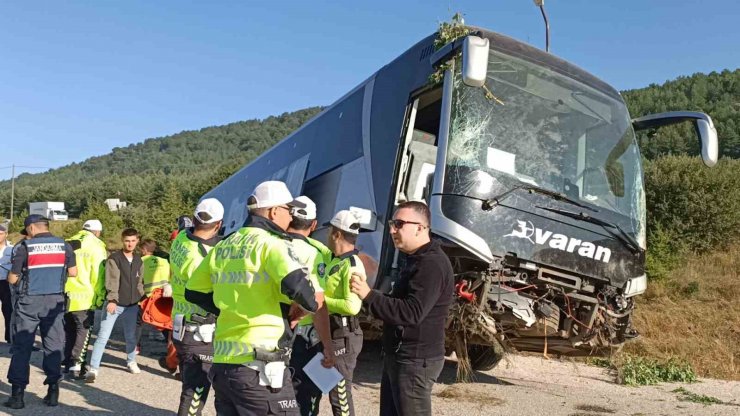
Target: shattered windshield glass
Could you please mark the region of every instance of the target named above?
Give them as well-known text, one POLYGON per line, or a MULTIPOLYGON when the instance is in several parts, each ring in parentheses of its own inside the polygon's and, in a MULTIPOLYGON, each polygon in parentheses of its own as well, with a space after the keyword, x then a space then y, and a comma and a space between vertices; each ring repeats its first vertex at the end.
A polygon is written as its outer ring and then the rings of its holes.
POLYGON ((453 75, 453 92, 450 134, 447 149, 445 187, 448 192, 482 197, 499 194, 517 185, 528 184, 557 192, 597 209, 602 213, 613 212, 644 248, 645 242, 644 195, 640 155, 625 104, 620 100, 544 67, 491 50, 485 88, 471 87, 464 84, 458 68, 453 75))

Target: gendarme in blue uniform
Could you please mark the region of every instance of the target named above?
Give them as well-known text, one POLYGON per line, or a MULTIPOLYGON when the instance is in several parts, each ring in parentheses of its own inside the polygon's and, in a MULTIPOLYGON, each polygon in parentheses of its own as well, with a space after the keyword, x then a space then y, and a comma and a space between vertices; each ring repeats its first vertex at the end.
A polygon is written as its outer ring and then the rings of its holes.
POLYGON ((13 354, 8 372, 8 380, 11 385, 24 389, 29 382, 29 362, 37 328, 41 329, 44 357, 42 366, 46 375, 45 384, 50 385, 58 383, 61 378, 61 362, 63 354, 65 337, 63 326, 63 316, 65 307, 64 288, 68 268, 76 266, 74 253, 70 245, 60 238, 47 232, 38 234, 22 242, 14 253, 11 272, 21 277, 17 284, 17 293, 13 314, 13 354))

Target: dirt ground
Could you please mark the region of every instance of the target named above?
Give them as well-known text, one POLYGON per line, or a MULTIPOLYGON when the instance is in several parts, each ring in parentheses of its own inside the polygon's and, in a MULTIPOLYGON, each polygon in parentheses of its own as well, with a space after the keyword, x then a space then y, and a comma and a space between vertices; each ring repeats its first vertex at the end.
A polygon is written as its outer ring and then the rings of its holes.
MULTIPOLYGON (((455 362, 449 359, 433 393, 434 415, 543 415, 554 416, 645 415, 740 415, 740 382, 705 379, 698 383, 681 385, 675 384, 634 388, 614 384, 613 377, 601 368, 531 356, 511 356, 493 371, 477 374, 477 382, 472 384, 455 384, 455 362), (726 404, 705 405, 681 400, 682 395, 673 391, 679 387, 693 393, 715 397, 726 404)), ((116 331, 103 361, 98 380, 93 384, 67 380, 63 381, 59 408, 47 408, 40 399, 45 395, 44 376, 41 367, 42 352, 34 352, 32 357, 31 382, 26 392, 26 409, 10 412, 0 405, 0 414, 35 415, 84 415, 88 414, 173 415, 177 407, 180 383, 158 366, 157 360, 164 352, 164 342, 150 340, 145 330, 143 351, 138 361, 143 373, 134 376, 125 370, 125 356, 120 331, 116 331)), ((357 415, 378 415, 380 369, 380 347, 375 343, 367 343, 358 363, 353 391, 357 415)), ((11 389, 5 377, 10 359, 7 344, 0 347, 0 402, 4 402, 11 389)), ((215 416, 212 400, 208 400, 205 415, 215 416)), ((320 415, 331 415, 325 399, 320 415)))

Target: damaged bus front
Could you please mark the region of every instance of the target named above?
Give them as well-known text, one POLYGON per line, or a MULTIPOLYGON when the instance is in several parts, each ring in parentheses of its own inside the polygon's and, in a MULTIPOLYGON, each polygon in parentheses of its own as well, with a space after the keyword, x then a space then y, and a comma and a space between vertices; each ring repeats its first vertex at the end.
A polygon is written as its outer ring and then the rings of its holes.
POLYGON ((463 332, 473 368, 484 369, 494 367, 506 345, 521 350, 569 355, 602 354, 638 334, 630 325, 635 296, 645 292, 646 213, 643 174, 634 128, 648 128, 687 120, 695 122, 707 165, 715 164, 717 156, 716 133, 709 117, 700 113, 666 113, 632 121, 621 95, 609 85, 552 56, 527 47, 498 43, 489 37, 468 36, 462 42, 463 58, 453 59, 455 44, 439 53, 448 65, 442 93, 440 133, 433 184, 425 196, 433 213, 433 232, 450 242, 448 250, 457 274, 456 290, 459 298, 450 318, 450 345, 460 346, 454 335, 463 332))

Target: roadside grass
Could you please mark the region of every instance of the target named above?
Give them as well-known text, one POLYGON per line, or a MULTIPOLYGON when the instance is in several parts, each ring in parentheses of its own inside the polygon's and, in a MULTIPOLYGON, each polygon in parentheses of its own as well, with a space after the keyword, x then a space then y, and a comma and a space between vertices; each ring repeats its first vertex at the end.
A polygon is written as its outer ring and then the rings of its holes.
POLYGON ((740 381, 740 290, 740 244, 721 251, 701 256, 692 256, 688 258, 684 267, 672 272, 670 276, 659 282, 650 281, 647 293, 638 299, 634 325, 642 335, 638 340, 627 344, 619 354, 609 358, 592 358, 588 360, 590 364, 612 369, 616 372, 618 382, 629 385, 641 385, 665 382, 694 382, 697 376, 740 381))
POLYGON ((647 293, 638 299, 634 325, 642 335, 636 342, 625 345, 624 353, 641 357, 647 357, 664 362, 673 359, 687 362, 698 376, 734 380, 740 380, 740 299, 740 244, 702 256, 688 257, 685 267, 675 271, 663 282, 650 282, 647 293))
POLYGON ((462 383, 457 383, 447 387, 443 390, 435 394, 437 396, 441 398, 453 400, 463 400, 467 402, 472 402, 487 406, 499 406, 505 404, 505 400, 481 392, 471 388, 472 384, 462 383))
POLYGON ((697 381, 697 375, 688 363, 674 358, 664 361, 657 360, 643 357, 625 355, 618 361, 617 368, 617 383, 630 386, 651 385, 657 384, 663 382, 678 382, 691 383, 697 381))
POLYGON ((628 354, 620 354, 610 358, 591 358, 587 360, 589 364, 609 369, 615 373, 617 383, 632 386, 653 385, 665 382, 678 382, 691 383, 697 381, 697 375, 688 363, 676 358, 672 358, 664 361, 651 358, 636 356, 628 354))
POLYGON ((717 398, 710 396, 699 394, 694 393, 689 391, 682 387, 670 391, 679 395, 679 400, 707 405, 718 404, 726 404, 725 402, 717 398))

